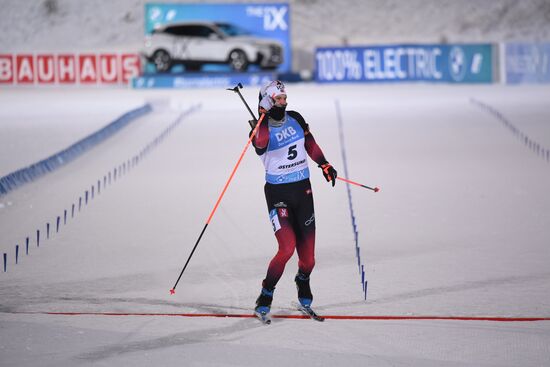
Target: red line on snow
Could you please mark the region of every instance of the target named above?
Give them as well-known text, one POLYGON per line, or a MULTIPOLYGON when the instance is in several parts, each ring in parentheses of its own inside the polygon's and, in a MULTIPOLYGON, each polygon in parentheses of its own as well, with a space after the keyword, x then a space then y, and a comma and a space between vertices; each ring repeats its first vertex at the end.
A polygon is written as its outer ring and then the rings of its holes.
MULTIPOLYGON (((323 315, 324 319, 345 320, 441 320, 464 321, 482 321, 505 322, 522 322, 545 321, 550 321, 550 317, 508 317, 486 316, 390 316, 378 315, 374 316, 348 315, 323 315)), ((229 318, 254 318, 254 314, 230 314, 208 313, 127 313, 105 312, 12 312, 15 314, 31 314, 48 315, 71 316, 145 316, 153 317, 155 316, 166 317, 196 317, 229 318)), ((304 315, 276 314, 272 314, 272 318, 285 319, 309 319, 309 317, 304 315)))

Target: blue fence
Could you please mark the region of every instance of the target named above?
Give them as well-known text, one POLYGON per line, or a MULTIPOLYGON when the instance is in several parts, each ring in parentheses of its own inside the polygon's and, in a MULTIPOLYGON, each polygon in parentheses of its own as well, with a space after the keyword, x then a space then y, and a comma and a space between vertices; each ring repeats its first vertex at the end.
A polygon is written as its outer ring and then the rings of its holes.
MULTIPOLYGON (((30 255, 30 249, 33 244, 38 248, 46 243, 56 236, 69 221, 90 204, 111 185, 128 173, 140 163, 144 158, 167 138, 181 123, 187 117, 200 109, 202 105, 198 104, 191 107, 187 110, 182 112, 175 120, 157 136, 149 142, 146 146, 133 156, 117 164, 102 176, 100 176, 84 189, 79 197, 73 201, 71 205, 65 209, 51 221, 46 219, 45 225, 38 228, 33 232, 24 237, 24 240, 15 244, 13 258, 6 252, 3 253, 3 272, 7 272, 8 264, 8 258, 12 264, 16 265, 20 262, 24 244, 24 251, 25 255, 30 255)), ((139 109, 131 111, 132 118, 151 110, 150 105, 146 105, 139 109)), ((128 115, 126 114, 118 120, 128 115)))
MULTIPOLYGON (((365 301, 367 300, 368 282, 365 273, 364 265, 361 259, 361 251, 359 243, 359 233, 353 206, 352 194, 349 183, 346 183, 346 188, 348 199, 353 235, 354 235, 355 251, 358 269, 360 276, 365 301)), ((344 173, 345 177, 350 178, 347 163, 346 147, 345 143, 344 134, 343 121, 339 101, 335 100, 335 105, 338 123, 339 137, 340 142, 344 173)))
POLYGON ((108 138, 137 118, 151 111, 151 107, 148 103, 143 106, 130 111, 124 114, 103 128, 79 141, 67 148, 49 157, 27 167, 18 170, 0 178, 0 196, 4 195, 11 191, 44 175, 73 160, 96 145, 108 138))
POLYGON ((532 138, 514 124, 501 112, 494 107, 484 102, 471 98, 471 103, 483 109, 492 115, 501 122, 503 126, 507 129, 522 143, 535 154, 544 160, 550 163, 550 148, 546 147, 532 138))
POLYGON ((323 83, 346 82, 413 82, 420 81, 424 82, 463 83, 490 83, 494 82, 493 48, 492 44, 442 45, 398 45, 363 47, 318 48, 316 52, 316 80, 323 83))

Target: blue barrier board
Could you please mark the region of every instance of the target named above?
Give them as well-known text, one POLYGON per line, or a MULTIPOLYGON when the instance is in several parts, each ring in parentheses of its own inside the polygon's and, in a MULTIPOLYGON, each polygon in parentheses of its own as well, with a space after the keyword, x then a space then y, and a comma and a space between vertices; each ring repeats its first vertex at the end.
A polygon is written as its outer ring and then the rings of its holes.
POLYGON ((493 83, 493 48, 492 44, 444 45, 399 45, 356 47, 320 48, 316 49, 316 80, 323 83, 344 82, 408 82, 413 81, 455 83, 493 83))
POLYGON ((138 89, 165 88, 183 89, 192 88, 226 88, 233 87, 238 83, 248 86, 260 86, 271 80, 276 79, 276 73, 211 73, 207 74, 203 73, 190 73, 186 74, 148 74, 132 79, 131 84, 133 88, 138 89))

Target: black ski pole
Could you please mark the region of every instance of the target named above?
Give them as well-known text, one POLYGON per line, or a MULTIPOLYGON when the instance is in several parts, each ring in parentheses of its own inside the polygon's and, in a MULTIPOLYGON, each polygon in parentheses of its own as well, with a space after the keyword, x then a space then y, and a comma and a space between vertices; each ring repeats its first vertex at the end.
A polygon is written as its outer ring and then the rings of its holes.
POLYGON ((243 87, 242 83, 238 83, 234 88, 228 88, 226 89, 234 92, 237 93, 243 102, 253 119, 253 122, 249 121, 251 128, 254 128, 257 121, 257 120, 254 114, 250 108, 248 104, 242 95, 240 91, 243 87))
MULTIPOLYGON (((215 205, 210 214, 189 256, 174 285, 170 290, 170 294, 175 294, 175 290, 194 253, 199 243, 218 207, 227 189, 235 174, 237 169, 241 162, 247 149, 256 133, 261 123, 265 116, 265 114, 262 114, 259 119, 245 146, 226 183, 222 191, 217 200, 215 205)), ((238 93, 252 115, 252 112, 246 103, 246 102, 240 93, 238 93)), ((239 85, 241 89, 243 84, 239 83, 239 85)))

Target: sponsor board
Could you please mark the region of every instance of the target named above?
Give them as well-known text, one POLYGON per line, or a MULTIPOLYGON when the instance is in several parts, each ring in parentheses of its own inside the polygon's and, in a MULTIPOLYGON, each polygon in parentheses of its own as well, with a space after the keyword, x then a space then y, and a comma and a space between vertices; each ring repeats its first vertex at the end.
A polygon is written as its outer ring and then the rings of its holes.
POLYGON ((140 59, 138 54, 102 53, 90 53, 44 53, 0 54, 0 85, 62 85, 79 84, 84 85, 107 84, 126 84, 131 78, 140 74, 140 59))
POLYGON ((136 89, 167 88, 181 89, 194 88, 232 88, 239 83, 249 86, 261 86, 272 80, 276 79, 276 74, 272 73, 187 73, 183 74, 148 74, 131 79, 131 86, 136 89))
POLYGON ((507 84, 534 83, 550 83, 550 43, 508 43, 504 45, 504 63, 503 78, 507 84))
MULTIPOLYGON (((291 68, 290 7, 288 3, 267 3, 238 4, 196 3, 145 3, 145 45, 142 51, 143 55, 150 58, 155 50, 162 48, 168 52, 173 60, 179 60, 170 70, 160 71, 173 73, 190 72, 231 72, 231 68, 226 63, 231 56, 228 50, 239 49, 246 53, 251 66, 246 71, 253 72, 267 70, 257 58, 259 54, 264 61, 275 53, 280 60, 271 64, 270 69, 280 72, 289 72, 291 68), (172 45, 155 44, 155 31, 164 26, 188 24, 196 26, 198 22, 210 26, 215 25, 222 34, 204 34, 204 29, 196 29, 192 31, 174 30, 168 33, 181 37, 172 37, 172 45), (277 51, 265 51, 267 41, 279 44, 277 51), (185 64, 201 64, 192 69, 185 64)), ((152 61, 146 61, 144 67, 145 73, 153 73, 157 71, 152 61)))
POLYGON ((321 82, 395 82, 412 81, 458 83, 493 83, 493 46, 489 44, 474 44, 472 45, 404 45, 326 48, 317 48, 316 53, 316 81, 321 82))

